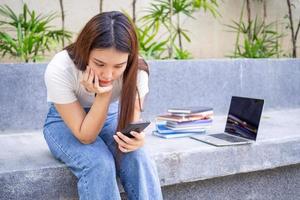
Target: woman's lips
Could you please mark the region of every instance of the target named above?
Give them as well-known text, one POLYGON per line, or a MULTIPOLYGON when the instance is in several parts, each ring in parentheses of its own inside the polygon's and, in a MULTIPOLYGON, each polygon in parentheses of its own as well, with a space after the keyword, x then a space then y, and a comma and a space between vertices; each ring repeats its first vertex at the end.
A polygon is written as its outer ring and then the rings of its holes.
POLYGON ((107 81, 99 80, 99 84, 102 86, 107 86, 111 85, 112 81, 107 81))

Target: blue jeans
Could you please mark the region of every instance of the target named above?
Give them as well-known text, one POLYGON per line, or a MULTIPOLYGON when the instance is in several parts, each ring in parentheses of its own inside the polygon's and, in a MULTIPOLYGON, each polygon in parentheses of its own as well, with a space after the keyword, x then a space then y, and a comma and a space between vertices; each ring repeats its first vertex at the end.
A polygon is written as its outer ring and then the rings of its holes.
MULTIPOLYGON (((114 200, 121 199, 117 183, 116 176, 120 177, 121 182, 127 195, 128 199, 149 199, 154 200, 162 199, 160 184, 155 165, 143 147, 135 151, 127 153, 123 153, 120 157, 120 166, 118 170, 115 164, 116 154, 116 143, 112 137, 116 132, 118 112, 118 101, 110 105, 105 123, 96 140, 91 144, 82 144, 73 134, 62 119, 52 103, 46 118, 43 131, 45 139, 51 152, 55 158, 66 164, 71 171, 78 179, 77 187, 80 200, 114 200)), ((84 108, 87 113, 90 108, 84 108)))

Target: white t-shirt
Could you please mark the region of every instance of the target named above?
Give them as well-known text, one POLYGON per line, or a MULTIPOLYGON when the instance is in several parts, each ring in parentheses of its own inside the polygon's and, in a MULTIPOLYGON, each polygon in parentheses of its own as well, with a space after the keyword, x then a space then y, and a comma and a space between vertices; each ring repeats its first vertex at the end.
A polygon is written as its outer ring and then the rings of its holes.
MULTIPOLYGON (((91 107, 93 103, 95 98, 94 94, 87 91, 84 86, 80 84, 80 80, 82 80, 83 72, 77 69, 75 65, 69 56, 67 51, 63 50, 55 55, 48 65, 45 72, 44 77, 45 82, 47 90, 47 102, 51 102, 61 104, 65 104, 75 102, 77 99, 83 107, 91 107)), ((142 70, 138 70, 137 85, 141 98, 145 96, 149 92, 148 83, 148 73, 142 70)), ((113 88, 112 93, 111 102, 117 101, 120 96, 122 88, 122 77, 113 82, 113 88)))

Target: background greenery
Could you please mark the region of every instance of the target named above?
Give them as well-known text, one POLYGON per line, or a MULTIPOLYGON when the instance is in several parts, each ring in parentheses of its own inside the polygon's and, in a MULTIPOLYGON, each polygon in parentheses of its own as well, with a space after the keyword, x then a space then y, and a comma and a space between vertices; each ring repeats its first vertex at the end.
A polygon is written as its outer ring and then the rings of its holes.
POLYGON ((12 56, 21 58, 25 62, 40 60, 42 59, 42 56, 47 49, 49 51, 53 44, 61 42, 63 38, 70 39, 71 37, 71 33, 60 29, 53 29, 49 24, 56 16, 54 13, 45 15, 38 14, 34 11, 30 11, 27 5, 24 3, 22 11, 20 14, 16 14, 11 8, 5 5, 0 7, 0 15, 6 17, 6 20, 0 21, 0 25, 1 29, 0 34, 0 51, 4 57, 7 53, 12 56))
MULTIPOLYGON (((187 44, 192 43, 194 44, 199 42, 191 39, 191 33, 194 29, 186 27, 187 21, 194 21, 199 20, 199 12, 204 17, 212 17, 225 26, 223 31, 228 31, 236 37, 232 51, 225 54, 233 59, 241 57, 252 58, 285 57, 297 57, 297 40, 300 24, 295 17, 295 0, 282 0, 286 2, 286 15, 280 19, 270 22, 266 22, 268 1, 264 0, 242 0, 243 4, 240 9, 240 17, 227 24, 222 23, 223 17, 219 11, 220 3, 224 4, 227 0, 152 0, 149 5, 143 7, 142 12, 136 13, 136 5, 139 0, 129 0, 132 8, 130 15, 127 10, 123 10, 132 20, 136 25, 141 55, 149 59, 191 59, 192 55, 187 44), (280 42, 283 37, 287 37, 291 35, 290 43, 293 48, 287 50, 282 47, 280 42), (286 28, 285 30, 277 29, 284 24, 286 28), (258 12, 257 9, 262 9, 264 12, 258 12)), ((72 37, 75 38, 75 34, 65 30, 65 10, 66 6, 64 0, 60 0, 56 2, 60 9, 60 12, 45 14, 41 14, 24 4, 22 11, 18 13, 6 5, 0 5, 0 52, 2 56, 9 56, 21 59, 26 62, 30 62, 43 59, 45 53, 50 52, 59 47, 60 49, 70 43, 72 37), (58 18, 60 16, 62 27, 58 28, 51 26, 53 20, 58 18)), ((107 0, 99 0, 99 11, 104 13, 107 0)))

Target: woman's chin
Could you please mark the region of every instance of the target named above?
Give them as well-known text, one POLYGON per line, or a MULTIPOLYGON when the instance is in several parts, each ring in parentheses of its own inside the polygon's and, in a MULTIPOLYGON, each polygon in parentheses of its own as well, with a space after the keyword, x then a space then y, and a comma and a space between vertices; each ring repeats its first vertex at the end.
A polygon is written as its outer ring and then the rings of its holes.
POLYGON ((112 85, 111 83, 106 84, 100 83, 99 82, 100 87, 108 87, 112 85))

